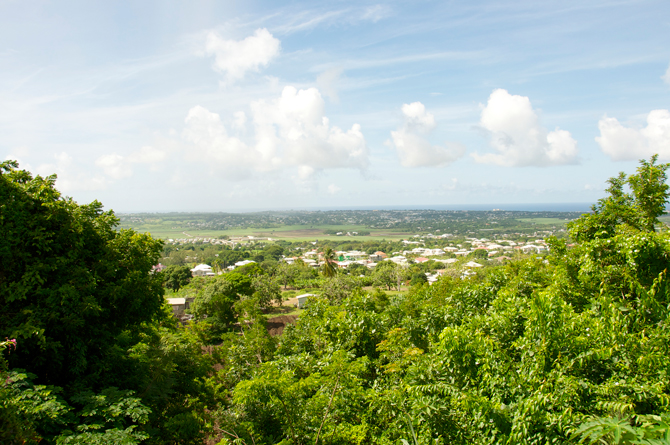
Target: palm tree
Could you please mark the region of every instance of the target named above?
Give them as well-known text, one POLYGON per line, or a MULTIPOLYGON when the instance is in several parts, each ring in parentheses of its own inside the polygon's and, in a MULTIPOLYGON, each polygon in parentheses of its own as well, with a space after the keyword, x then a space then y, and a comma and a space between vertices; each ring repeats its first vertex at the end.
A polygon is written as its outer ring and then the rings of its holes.
POLYGON ((324 257, 324 261, 322 265, 322 271, 323 275, 329 278, 335 276, 336 272, 335 259, 335 254, 332 249, 332 248, 328 247, 325 251, 323 255, 324 257))

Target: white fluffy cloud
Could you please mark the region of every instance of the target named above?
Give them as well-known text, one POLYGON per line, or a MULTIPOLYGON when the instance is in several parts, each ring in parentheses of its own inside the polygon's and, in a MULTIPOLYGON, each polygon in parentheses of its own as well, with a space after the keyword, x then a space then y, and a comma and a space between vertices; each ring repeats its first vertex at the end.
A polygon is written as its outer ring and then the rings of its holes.
POLYGON ((495 164, 503 166, 543 166, 573 164, 577 163, 577 144, 568 131, 557 129, 550 132, 540 125, 539 117, 533 109, 529 97, 510 95, 505 89, 497 89, 490 95, 487 105, 482 109, 480 125, 492 135, 490 143, 495 152, 481 155, 476 153, 472 155, 477 162, 495 164))
POLYGON ((247 71, 258 71, 262 67, 267 66, 271 60, 280 53, 280 41, 273 36, 265 27, 256 30, 254 34, 240 41, 224 39, 214 32, 209 32, 206 39, 205 54, 214 56, 214 67, 218 72, 226 73, 230 81, 243 78, 247 71))
MULTIPOLYGON (((368 165, 368 149, 359 124, 355 124, 347 131, 331 125, 325 114, 325 104, 318 90, 314 88, 299 90, 293 87, 285 87, 280 97, 274 100, 253 102, 250 106, 254 130, 254 142, 246 143, 240 138, 229 135, 218 114, 199 106, 193 108, 189 111, 183 136, 190 145, 188 156, 198 160, 216 164, 216 168, 229 176, 245 177, 257 172, 269 171, 287 167, 297 167, 299 178, 306 180, 319 170, 341 168, 365 169, 368 165)), ((236 112, 233 126, 239 127, 242 115, 236 112)))
POLYGON ((84 191, 99 190, 105 188, 107 184, 107 180, 101 174, 90 175, 79 170, 73 159, 69 154, 63 152, 54 156, 55 163, 48 163, 39 165, 34 172, 43 176, 47 176, 55 173, 57 176, 57 188, 64 193, 69 193, 77 191, 84 191))
POLYGON ((601 136, 595 138, 603 152, 615 160, 636 160, 642 158, 647 158, 656 153, 663 160, 670 160, 670 111, 663 109, 651 111, 647 116, 647 126, 640 129, 625 127, 615 118, 603 117, 598 124, 601 136))
POLYGON ((145 146, 125 157, 115 153, 100 156, 95 163, 98 167, 103 168, 104 174, 113 179, 118 180, 130 177, 133 173, 132 164, 144 164, 149 166, 151 170, 155 170, 162 161, 166 160, 167 154, 163 151, 150 146, 145 146))
POLYGON ((399 157, 401 165, 405 167, 438 167, 448 165, 464 155, 465 149, 464 145, 453 143, 447 143, 445 147, 433 145, 421 135, 433 130, 436 126, 435 119, 431 113, 427 112, 424 105, 420 102, 415 102, 410 104, 403 104, 402 109, 405 120, 404 124, 399 130, 391 132, 392 144, 395 148, 399 157))
POLYGON ((663 79, 666 84, 670 85, 670 66, 668 66, 668 68, 665 73, 661 78, 663 79))
POLYGON ((317 78, 317 84, 320 90, 327 97, 337 103, 339 100, 337 88, 337 84, 342 74, 343 70, 340 68, 332 68, 327 70, 320 74, 317 78))
POLYGON ((251 169, 263 170, 266 165, 272 161, 272 156, 263 157, 261 153, 249 146, 239 138, 228 135, 227 131, 218 114, 212 112, 201 106, 196 106, 189 111, 185 120, 186 125, 182 135, 183 139, 189 144, 185 159, 204 162, 228 176, 237 179, 247 177, 251 169))

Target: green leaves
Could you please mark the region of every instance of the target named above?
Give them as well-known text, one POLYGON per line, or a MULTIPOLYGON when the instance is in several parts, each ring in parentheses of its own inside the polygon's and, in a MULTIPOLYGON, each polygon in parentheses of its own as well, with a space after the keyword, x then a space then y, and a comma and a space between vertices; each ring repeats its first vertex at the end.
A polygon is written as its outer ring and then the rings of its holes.
POLYGON ((655 415, 637 416, 633 418, 612 418, 606 417, 596 418, 582 424, 572 435, 573 440, 579 439, 579 443, 592 444, 637 444, 660 445, 670 443, 670 414, 664 413, 659 416, 655 415))

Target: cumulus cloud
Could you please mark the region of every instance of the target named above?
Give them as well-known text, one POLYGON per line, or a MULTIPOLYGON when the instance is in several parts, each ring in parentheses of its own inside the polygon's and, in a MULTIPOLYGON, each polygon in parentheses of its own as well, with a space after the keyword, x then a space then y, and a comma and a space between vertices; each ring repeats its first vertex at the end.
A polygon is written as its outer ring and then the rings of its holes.
POLYGON ((72 157, 65 152, 63 152, 54 156, 54 162, 39 165, 34 171, 41 176, 47 176, 53 174, 57 174, 57 187, 61 192, 66 193, 77 191, 86 191, 99 190, 105 188, 107 184, 106 179, 100 174, 92 175, 79 171, 72 157))
POLYGON ((132 153, 128 156, 128 161, 131 163, 148 164, 154 166, 159 163, 165 160, 167 156, 166 152, 151 146, 144 146, 139 151, 132 153))
POLYGON ((661 77, 666 84, 670 85, 670 66, 668 66, 668 68, 663 76, 661 77))
POLYGON ((97 166, 102 168, 105 174, 113 179, 117 180, 129 177, 132 175, 132 169, 127 168, 126 159, 122 156, 115 153, 113 154, 103 155, 97 159, 95 163, 97 166))
POLYGON ((577 163, 577 144, 568 131, 557 128, 553 131, 549 131, 540 125, 539 117, 533 108, 528 97, 511 95, 504 89, 497 89, 490 95, 487 105, 482 109, 480 124, 491 136, 490 144, 496 152, 480 155, 476 153, 472 155, 477 162, 495 164, 503 166, 545 166, 573 164, 577 163))
POLYGON ((337 103, 339 100, 337 89, 337 84, 343 71, 341 68, 331 68, 321 73, 317 78, 317 84, 320 90, 327 97, 337 103))
MULTIPOLYGON (((256 172, 270 171, 288 167, 297 167, 299 179, 308 180, 319 170, 341 168, 365 169, 368 165, 368 151, 365 139, 358 124, 345 131, 331 124, 325 114, 324 100, 316 88, 300 90, 290 86, 285 87, 280 97, 269 101, 261 100, 250 104, 254 132, 253 141, 248 143, 237 137, 229 135, 218 114, 199 106, 193 108, 189 111, 183 136, 190 145, 189 156, 198 160, 216 163, 216 168, 236 177, 246 177, 256 172)), ((240 115, 236 113, 235 122, 239 122, 240 115)))
POLYGON ((328 187, 328 193, 333 195, 338 193, 340 190, 341 192, 341 188, 334 184, 330 184, 328 187))
POLYGON ((415 102, 410 104, 404 104, 402 107, 405 123, 400 129, 391 132, 392 144, 396 150, 402 166, 407 167, 424 167, 429 166, 438 167, 448 165, 464 155, 466 149, 463 145, 455 143, 446 143, 445 147, 433 145, 421 135, 431 131, 436 127, 435 118, 431 113, 427 112, 424 105, 420 102, 415 102))
POLYGON ((280 42, 265 28, 256 29, 254 34, 240 41, 224 39, 214 32, 209 32, 206 39, 205 54, 214 56, 213 68, 219 72, 227 74, 229 80, 232 81, 243 78, 247 71, 259 71, 261 67, 267 66, 271 60, 280 53, 280 42))
POLYGON ((670 111, 663 109, 651 111, 646 118, 647 126, 639 129, 624 126, 615 118, 603 117, 598 124, 601 136, 594 138, 604 153, 614 160, 636 160, 642 158, 647 158, 656 153, 663 160, 670 160, 670 111))
POLYGON ((167 158, 167 154, 163 151, 150 146, 146 146, 127 156, 123 156, 116 153, 113 153, 100 156, 95 162, 98 167, 102 168, 105 175, 115 180, 127 178, 133 175, 132 164, 144 164, 149 166, 151 170, 156 170, 159 164, 167 158))
POLYGON ((208 110, 201 106, 196 106, 190 109, 185 120, 185 128, 182 134, 183 139, 189 144, 187 159, 207 162, 227 175, 236 178, 243 178, 248 176, 251 169, 261 169, 271 161, 272 155, 265 157, 257 150, 249 146, 239 138, 229 135, 219 115, 208 110))

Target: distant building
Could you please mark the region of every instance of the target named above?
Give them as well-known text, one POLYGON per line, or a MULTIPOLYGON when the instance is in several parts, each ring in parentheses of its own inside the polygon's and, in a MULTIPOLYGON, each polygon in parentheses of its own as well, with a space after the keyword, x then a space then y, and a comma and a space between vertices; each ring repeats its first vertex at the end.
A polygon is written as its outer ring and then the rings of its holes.
POLYGON ((464 266, 471 269, 474 268, 478 268, 483 267, 482 265, 473 261, 471 261, 466 263, 465 262, 464 266))
POLYGON ((298 308, 302 309, 303 308, 304 308, 308 301, 308 298, 316 296, 316 294, 306 293, 308 294, 303 294, 296 297, 298 301, 298 308))
POLYGON ((195 267, 196 268, 191 269, 191 273, 193 277, 206 276, 213 276, 215 275, 213 271, 212 272, 212 267, 206 264, 200 264, 195 267))
POLYGON ((168 304, 172 307, 173 315, 179 318, 184 312, 187 307, 186 300, 185 298, 168 298, 167 300, 168 304))
POLYGON ((239 261, 234 264, 234 267, 239 267, 247 265, 253 263, 255 263, 255 261, 251 260, 241 260, 243 261, 239 261))

